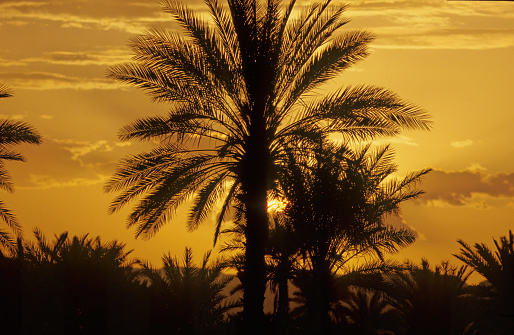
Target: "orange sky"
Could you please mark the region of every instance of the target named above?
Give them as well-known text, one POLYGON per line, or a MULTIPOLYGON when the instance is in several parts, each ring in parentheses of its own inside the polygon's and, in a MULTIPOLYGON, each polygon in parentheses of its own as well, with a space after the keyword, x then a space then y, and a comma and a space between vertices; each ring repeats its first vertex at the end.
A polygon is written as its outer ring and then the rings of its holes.
MULTIPOLYGON (((424 255, 435 263, 458 251, 457 238, 471 242, 492 242, 491 238, 506 234, 513 227, 514 209, 514 89, 514 2, 431 1, 351 1, 346 15, 353 20, 347 27, 371 29, 379 37, 372 43, 372 55, 335 81, 334 87, 358 83, 380 85, 396 92, 402 97, 423 107, 432 115, 435 125, 431 132, 409 132, 388 141, 394 143, 401 172, 429 167, 434 169, 421 186, 427 193, 421 199, 403 206, 402 221, 419 233, 418 241, 399 255, 417 261, 424 255)), ((0 83, 9 85, 15 91, 15 97, 0 100, 0 117, 10 117, 32 123, 44 136, 44 143, 38 147, 23 146, 19 148, 29 160, 25 163, 8 163, 17 189, 13 195, 3 192, 0 196, 18 216, 28 237, 35 226, 40 227, 49 237, 66 230, 73 234, 101 235, 104 240, 119 239, 135 250, 134 255, 157 263, 164 252, 181 255, 185 246, 191 246, 198 259, 212 244, 213 225, 205 224, 195 233, 186 232, 183 219, 186 208, 155 237, 147 241, 134 241, 132 230, 125 229, 125 218, 129 209, 111 216, 107 216, 107 206, 115 195, 102 193, 102 186, 122 156, 148 148, 148 144, 119 142, 116 137, 118 129, 138 117, 166 112, 167 106, 154 104, 141 92, 105 78, 106 69, 110 66, 130 59, 130 52, 126 45, 129 38, 146 27, 164 25, 175 28, 167 14, 162 13, 156 1, 130 0, 0 1, 0 83)), ((188 0, 188 4, 201 11, 205 10, 202 0, 188 0)), ((310 1, 298 1, 300 6, 310 1)))

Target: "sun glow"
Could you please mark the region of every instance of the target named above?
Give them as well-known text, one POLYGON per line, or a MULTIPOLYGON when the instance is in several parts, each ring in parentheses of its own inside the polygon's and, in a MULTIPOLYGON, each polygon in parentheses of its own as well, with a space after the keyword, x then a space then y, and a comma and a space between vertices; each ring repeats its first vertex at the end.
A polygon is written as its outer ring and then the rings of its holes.
POLYGON ((279 212, 283 211, 288 203, 288 201, 286 199, 282 198, 275 198, 271 199, 268 199, 267 204, 267 209, 268 213, 271 212, 279 212))

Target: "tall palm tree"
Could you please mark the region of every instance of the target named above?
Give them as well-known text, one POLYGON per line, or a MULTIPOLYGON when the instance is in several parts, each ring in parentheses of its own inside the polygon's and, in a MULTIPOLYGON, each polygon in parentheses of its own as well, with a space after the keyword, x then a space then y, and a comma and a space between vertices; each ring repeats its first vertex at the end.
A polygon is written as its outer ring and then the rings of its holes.
POLYGON ((329 0, 314 3, 295 18, 291 16, 296 0, 227 0, 228 9, 216 0, 205 0, 212 20, 208 21, 177 0, 166 0, 161 2, 165 11, 171 14, 185 34, 162 29, 150 29, 145 34, 132 39, 133 62, 112 67, 109 73, 111 77, 147 91, 155 101, 171 103, 169 115, 142 118, 122 128, 120 139, 160 140, 160 144, 152 151, 125 158, 106 187, 106 191, 122 191, 110 207, 112 212, 140 197, 128 220, 128 226, 137 226, 136 236, 150 237, 171 218, 176 208, 192 197, 194 201, 186 225, 194 230, 219 203, 223 204, 217 216, 217 232, 235 196, 243 203, 246 219, 246 253, 244 270, 247 274, 244 293, 244 312, 248 332, 259 332, 262 324, 265 281, 265 247, 268 236, 267 193, 272 186, 280 160, 285 153, 306 149, 311 141, 331 132, 341 132, 347 139, 398 134, 401 129, 429 129, 428 115, 416 106, 404 101, 388 90, 373 86, 345 87, 323 97, 313 96, 318 89, 345 70, 368 55, 367 46, 374 36, 366 31, 337 31, 349 21, 342 16, 346 6, 332 6, 329 0))
MULTIPOLYGON (((13 192, 14 188, 12 179, 3 162, 7 160, 20 161, 25 161, 24 157, 19 153, 12 150, 12 146, 23 143, 34 144, 41 144, 41 137, 35 129, 27 123, 19 121, 15 121, 10 119, 4 119, 0 121, 0 188, 9 192, 13 192)), ((22 229, 19 222, 16 217, 5 205, 3 201, 0 201, 0 219, 4 221, 16 236, 22 237, 22 229)), ((11 252, 15 252, 15 247, 14 240, 9 232, 0 228, 0 246, 11 252)), ((0 84, 0 98, 12 97, 12 92, 8 87, 0 84)))
POLYGON ((484 277, 487 281, 474 287, 473 291, 478 299, 479 308, 476 315, 476 319, 472 328, 479 334, 485 333, 492 334, 512 334, 514 330, 514 239, 512 231, 509 230, 509 235, 505 236, 501 236, 499 240, 493 239, 496 250, 492 250, 484 243, 476 243, 472 246, 461 240, 457 240, 461 246, 459 254, 454 255, 484 277))

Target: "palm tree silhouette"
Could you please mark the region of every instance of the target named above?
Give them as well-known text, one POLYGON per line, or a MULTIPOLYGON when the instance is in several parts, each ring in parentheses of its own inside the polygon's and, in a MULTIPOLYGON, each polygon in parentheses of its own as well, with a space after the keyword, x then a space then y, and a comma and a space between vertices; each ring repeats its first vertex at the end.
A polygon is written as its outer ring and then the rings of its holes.
POLYGON ((182 264, 175 258, 168 254, 162 257, 163 269, 154 269, 147 263, 141 263, 143 267, 142 277, 148 280, 155 299, 151 304, 167 316, 161 320, 156 320, 162 324, 153 325, 155 331, 171 331, 175 334, 212 334, 218 332, 225 319, 225 314, 239 304, 227 300, 224 290, 233 277, 224 275, 222 271, 225 265, 220 259, 209 265, 210 252, 206 253, 199 268, 195 266, 191 249, 186 247, 182 264))
MULTIPOLYGON (((9 192, 14 192, 14 187, 13 182, 11 177, 5 166, 4 161, 8 160, 17 161, 25 161, 24 157, 19 153, 12 150, 12 146, 23 143, 36 144, 41 144, 41 137, 33 127, 24 122, 8 119, 4 119, 0 121, 0 188, 9 192)), ((13 213, 6 207, 4 202, 0 200, 0 219, 4 221, 7 225, 17 237, 22 237, 22 229, 19 222, 13 213)), ((0 228, 0 246, 4 248, 9 252, 15 252, 15 243, 10 233, 0 228)), ((0 85, 0 98, 12 97, 12 92, 6 85, 0 85)))
POLYGON ((180 24, 186 36, 162 29, 150 29, 145 34, 132 39, 131 46, 135 55, 132 63, 112 67, 109 73, 111 77, 147 91, 155 101, 171 103, 169 115, 142 118, 123 128, 120 139, 160 140, 158 147, 149 152, 125 158, 106 187, 106 191, 122 191, 109 208, 113 212, 141 196, 128 220, 128 226, 137 226, 136 236, 150 237, 171 218, 176 208, 192 197, 194 201, 186 224, 193 229, 206 219, 219 202, 222 206, 218 213, 215 238, 234 198, 238 197, 243 205, 246 218, 246 239, 244 311, 248 333, 260 333, 263 319, 262 307, 265 287, 265 249, 268 237, 267 197, 284 154, 308 149, 309 143, 329 133, 340 132, 347 138, 355 138, 396 135, 402 129, 429 129, 428 116, 419 108, 402 100, 392 92, 376 86, 345 87, 323 97, 313 97, 315 91, 368 54, 367 45, 374 37, 368 31, 351 31, 335 34, 348 20, 342 16, 346 6, 331 6, 330 0, 314 3, 297 18, 291 16, 296 1, 256 0, 228 0, 228 10, 216 0, 205 0, 212 20, 212 24, 178 1, 162 1, 164 9, 180 24))
POLYGON ((375 290, 368 290, 356 288, 349 291, 349 295, 346 299, 339 301, 334 311, 334 315, 340 320, 336 320, 343 325, 344 334, 358 335, 398 335, 401 331, 401 318, 398 310, 393 308, 388 303, 382 292, 375 290))
POLYGON ((471 273, 465 265, 458 268, 445 261, 432 269, 427 259, 423 259, 420 266, 409 262, 405 265, 406 271, 392 275, 386 277, 387 285, 385 290, 390 304, 401 312, 404 324, 405 334, 421 334, 463 334, 470 321, 466 312, 469 291, 467 289, 466 281, 471 273))
POLYGON ((475 243, 472 247, 462 240, 457 240, 461 247, 460 253, 453 255, 484 277, 487 281, 473 287, 473 293, 478 299, 478 308, 475 315, 475 321, 471 328, 479 334, 485 333, 492 334, 512 334, 514 330, 514 239, 513 232, 509 230, 509 235, 505 236, 501 236, 499 240, 493 239, 496 250, 492 250, 484 243, 475 243))
POLYGON ((328 333, 331 327, 330 316, 332 305, 340 299, 338 292, 345 291, 349 286, 358 284, 367 275, 393 269, 395 265, 384 261, 384 253, 395 252, 413 242, 415 238, 413 232, 407 229, 388 226, 384 222, 384 217, 388 214, 399 212, 401 202, 420 196, 422 192, 414 187, 429 170, 428 169, 411 173, 402 179, 387 179, 398 169, 392 162, 394 156, 388 145, 374 150, 368 145, 360 149, 354 150, 343 144, 338 145, 328 142, 322 142, 313 156, 307 156, 303 162, 296 157, 290 160, 288 172, 279 178, 285 197, 290 205, 284 210, 290 219, 295 233, 302 242, 301 253, 306 255, 308 271, 295 279, 302 292, 303 298, 313 329, 317 329, 322 333, 328 333), (356 266, 356 261, 362 265, 356 266))

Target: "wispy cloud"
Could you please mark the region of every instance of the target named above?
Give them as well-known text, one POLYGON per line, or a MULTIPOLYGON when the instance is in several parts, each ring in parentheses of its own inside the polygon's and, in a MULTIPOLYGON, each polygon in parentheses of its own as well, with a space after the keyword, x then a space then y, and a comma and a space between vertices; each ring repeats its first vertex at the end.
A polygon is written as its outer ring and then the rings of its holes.
POLYGON ((42 145, 35 150, 28 154, 29 161, 39 165, 40 169, 36 172, 28 166, 22 166, 17 183, 17 189, 44 189, 95 185, 103 183, 109 178, 117 161, 129 152, 133 143, 103 140, 58 139, 47 137, 42 145), (47 165, 41 165, 42 160, 47 165))
POLYGON ((455 148, 462 148, 471 146, 474 144, 473 140, 469 139, 465 139, 467 140, 457 141, 451 142, 451 146, 455 148))
POLYGON ((27 64, 21 61, 16 60, 12 60, 0 58, 0 67, 18 66, 26 65, 27 64))
POLYGON ((89 78, 69 76, 55 73, 41 72, 30 72, 28 73, 1 73, 2 79, 15 89, 46 90, 66 89, 85 90, 91 90, 98 89, 102 90, 117 89, 122 89, 127 87, 124 85, 107 78, 89 78))
POLYGON ((396 135, 398 136, 387 138, 381 138, 374 140, 373 141, 374 144, 387 144, 391 143, 400 144, 411 146, 419 146, 419 144, 412 138, 408 136, 404 135, 396 135))
POLYGON ((0 4, 0 18, 3 25, 13 25, 34 24, 40 22, 52 22, 58 24, 63 28, 73 28, 107 30, 113 30, 134 33, 141 32, 142 28, 146 27, 149 23, 170 21, 170 17, 161 12, 159 7, 156 3, 151 6, 145 3, 134 1, 110 1, 108 2, 97 0, 91 1, 65 1, 61 2, 53 1, 29 2, 18 2, 10 1, 0 4))
POLYGON ((80 51, 76 52, 64 51, 55 51, 46 53, 39 57, 33 57, 24 59, 19 63, 23 64, 37 62, 61 65, 76 65, 80 66, 97 65, 113 65, 119 63, 131 61, 131 55, 129 51, 124 49, 118 50, 96 51, 80 51))
POLYGON ((0 119, 9 119, 20 120, 25 119, 26 115, 20 114, 0 114, 0 119))
POLYGON ((17 188, 22 189, 40 189, 63 188, 98 185, 105 183, 108 177, 106 176, 99 176, 95 179, 79 178, 75 178, 65 181, 59 180, 49 175, 45 175, 31 174, 29 180, 30 186, 22 186, 17 188))
POLYGON ((375 48, 396 49, 463 49, 470 50, 504 48, 514 46, 514 28, 511 23, 514 16, 514 7, 504 3, 496 2, 450 2, 443 0, 436 1, 360 1, 352 2, 348 11, 348 16, 355 19, 358 24, 372 29, 379 37, 373 45, 375 48))

